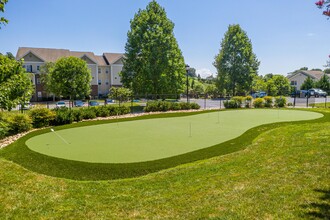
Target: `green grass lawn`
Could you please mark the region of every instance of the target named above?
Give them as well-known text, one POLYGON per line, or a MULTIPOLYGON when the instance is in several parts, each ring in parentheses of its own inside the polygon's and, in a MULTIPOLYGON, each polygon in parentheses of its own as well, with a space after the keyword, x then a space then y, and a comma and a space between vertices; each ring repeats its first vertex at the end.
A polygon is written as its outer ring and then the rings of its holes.
POLYGON ((209 147, 235 138, 241 135, 248 130, 259 125, 277 122, 289 121, 308 120, 322 117, 323 115, 315 112, 299 111, 292 110, 288 111, 281 110, 257 109, 249 110, 211 112, 207 113, 175 118, 157 118, 146 120, 139 120, 90 126, 75 128, 65 129, 54 132, 50 132, 33 137, 26 142, 27 146, 34 151, 51 156, 65 159, 95 163, 128 163, 150 161, 171 157, 209 147))
MULTIPOLYGON (((0 219, 178 219, 329 219, 330 195, 330 120, 327 116, 325 120, 317 120, 313 122, 287 123, 264 130, 243 150, 230 154, 219 156, 182 165, 140 177, 120 180, 96 181, 76 181, 51 177, 29 171, 17 164, 6 159, 0 150, 0 219)), ((326 114, 330 114, 329 109, 326 114)))

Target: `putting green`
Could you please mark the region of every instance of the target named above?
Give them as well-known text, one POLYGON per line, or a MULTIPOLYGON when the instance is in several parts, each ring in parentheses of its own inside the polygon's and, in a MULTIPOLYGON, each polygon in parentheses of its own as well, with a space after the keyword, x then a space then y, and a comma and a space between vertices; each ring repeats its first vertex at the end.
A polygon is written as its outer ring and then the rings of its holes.
POLYGON ((165 118, 131 121, 82 127, 61 130, 47 133, 33 137, 25 143, 32 150, 47 155, 70 160, 81 161, 96 163, 129 163, 155 160, 178 155, 215 145, 237 137, 249 129, 264 124, 288 121, 309 120, 319 118, 323 116, 322 114, 313 112, 293 110, 250 109, 252 110, 243 110, 225 111, 206 113, 182 117, 165 118))

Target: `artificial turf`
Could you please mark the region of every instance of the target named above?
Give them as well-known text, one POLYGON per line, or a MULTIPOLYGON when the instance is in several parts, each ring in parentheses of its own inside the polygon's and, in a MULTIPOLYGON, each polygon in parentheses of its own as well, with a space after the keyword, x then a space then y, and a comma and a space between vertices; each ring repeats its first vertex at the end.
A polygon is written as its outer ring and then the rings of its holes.
POLYGON ((264 124, 287 121, 294 121, 315 119, 324 116, 320 113, 301 111, 284 111, 264 109, 232 111, 213 112, 176 118, 162 118, 114 123, 75 128, 65 129, 54 132, 50 132, 33 137, 25 143, 32 150, 46 155, 64 159, 94 163, 128 163, 150 161, 171 157, 206 148, 230 140, 239 136, 251 128, 264 124))
MULTIPOLYGON (((261 125, 250 129, 238 137, 213 146, 201 149, 175 156, 152 161, 129 163, 92 163, 69 160, 53 157, 38 153, 29 149, 25 143, 28 139, 42 134, 49 133, 49 128, 30 133, 9 146, 0 151, 0 157, 18 164, 32 171, 51 176, 79 180, 103 180, 127 178, 140 176, 179 165, 226 154, 232 153, 246 148, 257 136, 266 131, 282 126, 290 124, 303 124, 308 126, 312 123, 330 122, 330 112, 319 111, 324 115, 322 118, 306 121, 285 122, 273 123, 265 125, 261 125)), ((180 117, 197 115, 201 114, 206 116, 213 111, 207 112, 177 113, 169 114, 149 115, 133 118, 128 118, 116 120, 102 121, 92 121, 56 127, 57 131, 70 128, 84 127, 94 125, 99 125, 111 123, 134 121, 159 118, 172 118, 179 119, 180 117)), ((293 110, 278 110, 283 112, 288 111, 295 111, 293 110)), ((276 113, 281 114, 281 112, 276 113)))

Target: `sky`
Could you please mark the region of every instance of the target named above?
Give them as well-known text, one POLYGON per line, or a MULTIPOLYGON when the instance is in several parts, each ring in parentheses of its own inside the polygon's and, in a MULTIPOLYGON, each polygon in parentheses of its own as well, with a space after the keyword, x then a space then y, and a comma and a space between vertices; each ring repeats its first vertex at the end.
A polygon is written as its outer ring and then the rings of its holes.
MULTIPOLYGON (((260 62, 258 74, 263 75, 270 73, 285 75, 303 67, 324 69, 330 52, 330 22, 315 5, 316 0, 279 0, 273 1, 245 0, 156 0, 167 12, 168 18, 175 24, 174 33, 184 57, 186 63, 195 69, 201 76, 216 75, 216 70, 213 64, 215 56, 219 53, 221 41, 230 24, 239 24, 251 40, 254 52, 260 62)), ((140 9, 145 9, 150 1, 145 0, 10 0, 5 6, 5 13, 0 14, 9 20, 9 24, 0 28, 0 53, 12 52, 15 56, 19 47, 33 47, 67 49, 74 51, 90 51, 100 56, 105 52, 124 53, 127 39, 127 33, 130 29, 130 21, 140 9)))

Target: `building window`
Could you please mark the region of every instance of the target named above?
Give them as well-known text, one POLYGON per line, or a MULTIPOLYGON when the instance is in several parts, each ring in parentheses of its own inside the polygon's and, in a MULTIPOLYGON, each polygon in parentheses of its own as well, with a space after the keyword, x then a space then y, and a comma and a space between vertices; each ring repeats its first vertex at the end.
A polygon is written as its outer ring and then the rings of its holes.
POLYGON ((100 75, 101 71, 101 68, 98 68, 98 72, 100 75))
POLYGON ((107 67, 106 69, 106 74, 110 73, 109 72, 109 69, 107 67))
POLYGON ((297 85, 297 81, 291 81, 291 86, 296 86, 297 85))
POLYGON ((98 85, 101 85, 101 80, 99 79, 98 81, 98 85))
POLYGON ((40 70, 40 66, 37 66, 37 70, 39 71, 40 70))
POLYGON ((27 68, 26 67, 27 72, 32 72, 32 65, 28 65, 26 66, 27 68))
POLYGON ((109 82, 107 80, 105 84, 108 85, 109 85, 109 82))
POLYGON ((40 78, 36 78, 37 84, 41 84, 41 82, 40 78))
POLYGON ((42 92, 38 91, 37 94, 38 98, 41 98, 42 96, 42 92))

